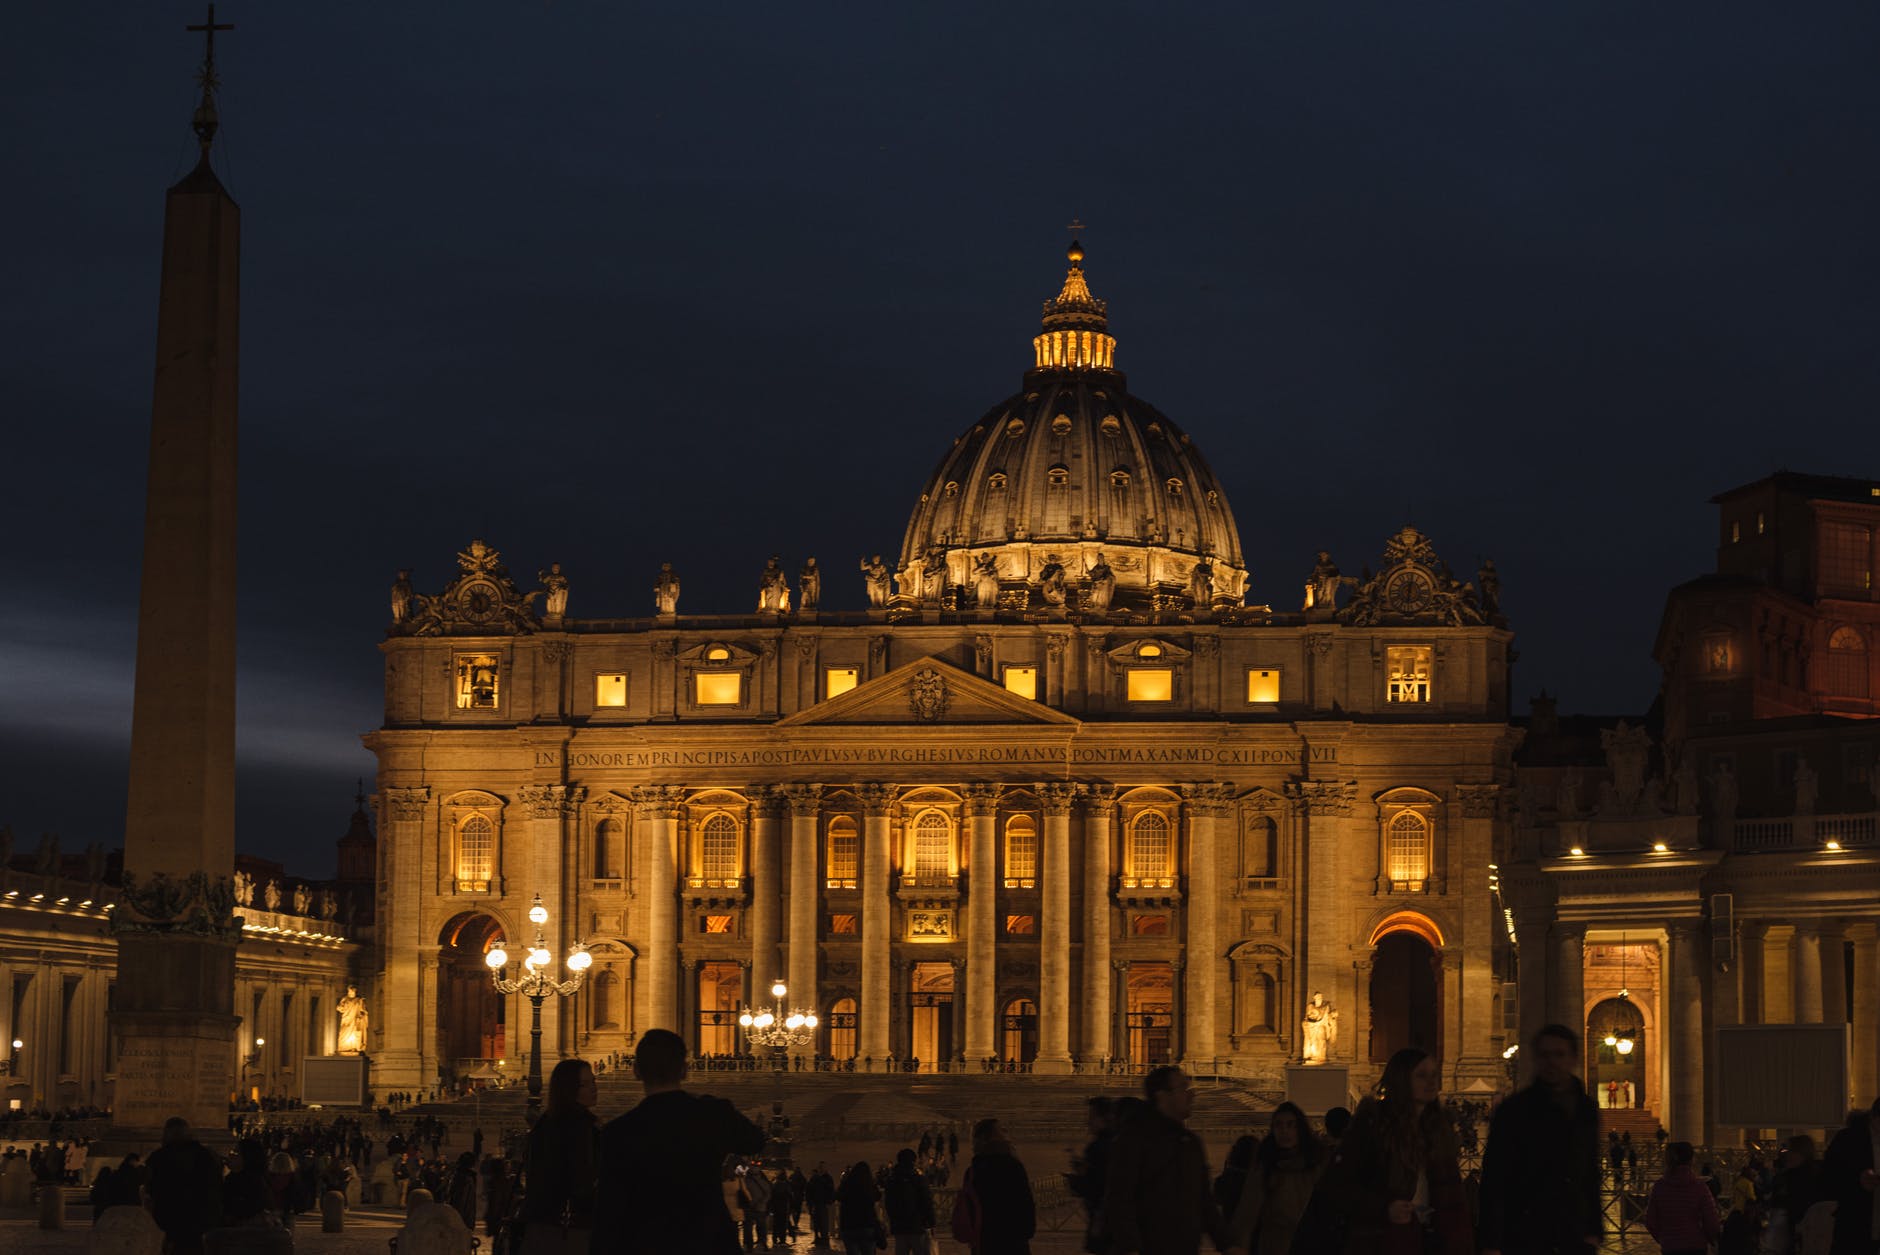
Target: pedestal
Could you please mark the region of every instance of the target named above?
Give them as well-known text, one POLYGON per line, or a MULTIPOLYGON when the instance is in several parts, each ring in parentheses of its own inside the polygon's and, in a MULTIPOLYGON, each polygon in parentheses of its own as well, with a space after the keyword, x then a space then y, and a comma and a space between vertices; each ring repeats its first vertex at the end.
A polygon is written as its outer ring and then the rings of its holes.
POLYGON ((1347 1105, 1349 1098, 1349 1075, 1346 1066, 1328 1064, 1320 1065, 1288 1064, 1286 1068, 1287 1098, 1310 1116, 1319 1117, 1332 1108, 1347 1105))

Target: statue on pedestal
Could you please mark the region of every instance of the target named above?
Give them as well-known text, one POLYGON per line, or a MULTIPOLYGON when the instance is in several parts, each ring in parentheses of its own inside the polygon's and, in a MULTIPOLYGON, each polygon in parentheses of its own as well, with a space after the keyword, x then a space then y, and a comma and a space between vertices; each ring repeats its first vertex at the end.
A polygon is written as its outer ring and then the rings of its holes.
POLYGON ((991 610, 996 608, 999 592, 1000 573, 997 557, 989 553, 975 558, 973 562, 975 606, 981 610, 991 610))
POLYGON ((267 883, 263 892, 263 903, 269 911, 278 911, 282 901, 282 893, 279 881, 270 879, 267 883))
POLYGON ((392 616, 394 624, 403 624, 409 616, 410 608, 414 593, 410 578, 410 569, 400 569, 391 590, 391 602, 392 616))
POLYGON ((1204 611, 1210 608, 1213 600, 1213 572, 1210 564, 1204 556, 1191 570, 1189 582, 1189 595, 1195 610, 1204 611))
POLYGON ((1484 616, 1492 618, 1499 615, 1499 576, 1492 559, 1485 558, 1481 567, 1477 572, 1476 583, 1480 608, 1484 616))
POLYGON ((1062 607, 1066 600, 1066 583, 1064 569, 1057 559, 1057 555, 1048 555, 1046 562, 1039 572, 1039 584, 1042 597, 1047 606, 1062 607))
POLYGON ((294 913, 299 916, 306 917, 310 915, 312 907, 312 892, 305 884, 295 886, 293 893, 293 903, 294 913))
POLYGON ((1307 1007, 1302 1025, 1303 1031, 1302 1062, 1307 1065, 1324 1064, 1328 1059, 1337 1034, 1337 1012, 1333 1006, 1324 1000, 1322 993, 1315 991, 1307 1007))
POLYGON ((772 554, 760 576, 759 613, 784 614, 790 611, 790 590, 780 564, 780 555, 772 554))
POLYGON ((550 618, 561 618, 565 612, 568 598, 569 580, 562 574, 560 564, 556 562, 545 572, 538 572, 538 578, 546 592, 544 607, 546 616, 550 618))
POLYGON ((233 876, 234 893, 237 904, 243 906, 253 906, 255 883, 251 874, 242 870, 236 870, 233 876))
POLYGON ((336 1051, 339 1055, 357 1055, 364 1052, 369 1019, 365 1001, 358 996, 354 986, 348 985, 345 997, 339 1000, 337 1006, 340 1022, 336 1051))
POLYGON ((1113 600, 1116 586, 1115 574, 1099 550, 1095 563, 1088 572, 1089 586, 1089 608, 1096 613, 1107 613, 1113 600))
POLYGON ((799 587, 800 607, 803 612, 813 612, 818 608, 820 597, 820 573, 814 557, 808 557, 799 573, 799 587))
POLYGON ((889 603, 891 572, 878 553, 860 562, 859 566, 865 577, 869 601, 871 609, 885 609, 889 603))
POLYGON ((1330 611, 1336 609, 1336 597, 1338 588, 1345 583, 1356 583, 1356 581, 1342 576, 1328 551, 1320 550, 1316 556, 1316 561, 1305 587, 1304 609, 1330 611))
POLYGON ((657 613, 666 616, 675 615, 680 594, 680 579, 673 570, 671 562, 663 562, 656 580, 654 590, 657 613))

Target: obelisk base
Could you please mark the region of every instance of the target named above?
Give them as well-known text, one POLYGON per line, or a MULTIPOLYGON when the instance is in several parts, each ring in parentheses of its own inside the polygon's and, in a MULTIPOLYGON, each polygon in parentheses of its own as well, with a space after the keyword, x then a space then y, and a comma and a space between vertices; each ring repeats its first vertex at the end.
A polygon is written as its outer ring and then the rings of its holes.
POLYGON ((110 1143, 155 1147, 165 1121, 176 1115, 187 1119, 199 1140, 210 1142, 227 1138, 229 1102, 235 1086, 236 1030, 241 1020, 231 1010, 234 983, 235 943, 216 936, 189 933, 121 932, 117 1004, 111 1021, 119 1046, 110 1143))

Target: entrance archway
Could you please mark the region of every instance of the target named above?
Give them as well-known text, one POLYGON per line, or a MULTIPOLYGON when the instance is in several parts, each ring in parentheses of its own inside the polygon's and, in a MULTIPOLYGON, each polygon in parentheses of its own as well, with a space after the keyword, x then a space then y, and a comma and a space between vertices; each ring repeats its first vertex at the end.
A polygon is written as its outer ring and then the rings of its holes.
POLYGON ((1126 983, 1126 1024, 1129 1063, 1138 1066, 1157 1066, 1171 1061, 1173 1050, 1173 969, 1170 963, 1130 963, 1126 983))
POLYGON ((1038 1018, 1036 1005, 1030 998, 1020 997, 1011 1000, 1006 1006, 1002 1018, 1001 1046, 1000 1057, 1003 1062, 1020 1065, 1033 1063, 1038 1051, 1038 1018))
POLYGON ((468 911, 453 918, 441 929, 438 973, 437 1030, 442 1069, 454 1076, 464 1076, 485 1062, 506 1057, 506 1000, 495 991, 484 956, 505 939, 501 924, 490 915, 468 911))
POLYGON ((706 962, 699 964, 697 978, 697 1004, 696 1053, 700 1056, 727 1056, 740 1053, 737 1018, 743 995, 743 968, 736 962, 706 962))
POLYGON ((1439 955, 1421 930, 1400 929, 1383 934, 1375 943, 1369 992, 1370 1014, 1369 1058, 1374 1062, 1384 1063, 1398 1050, 1411 1046, 1440 1057, 1443 1053, 1441 1037, 1442 996, 1439 955))
POLYGON ((951 962, 919 962, 913 965, 911 998, 912 1010, 911 1057, 919 1060, 920 1071, 932 1072, 953 1056, 953 1036, 954 970, 951 962))
POLYGON ((858 1019, 857 1000, 852 997, 841 997, 831 1003, 824 1018, 827 1036, 826 1056, 839 1063, 855 1059, 858 1048, 858 1019))
POLYGON ((1601 1108, 1642 1108, 1646 1106, 1646 1080, 1647 1042, 1643 1014, 1629 997, 1612 997, 1597 1003, 1589 1013, 1587 1031, 1587 1088, 1601 1108))

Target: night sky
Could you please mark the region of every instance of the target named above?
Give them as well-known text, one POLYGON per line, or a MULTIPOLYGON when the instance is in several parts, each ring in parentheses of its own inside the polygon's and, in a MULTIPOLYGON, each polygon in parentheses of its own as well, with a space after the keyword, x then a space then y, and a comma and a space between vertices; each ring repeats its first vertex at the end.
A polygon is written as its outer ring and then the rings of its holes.
MULTIPOLYGON (((1664 5, 635 5, 582 2, 266 5, 226 0, 219 172, 244 210, 240 847, 327 875, 380 710, 387 589, 398 566, 435 593, 473 535, 498 546, 524 587, 553 559, 571 576, 574 617, 648 614, 657 563, 676 564, 691 614, 748 611, 766 555, 822 561, 828 609, 861 608, 858 555, 895 549, 926 474, 956 436, 1020 385, 1041 305, 1062 283, 1066 223, 1076 216, 1131 389, 1183 424, 1213 464, 1240 524, 1255 600, 1292 610, 1318 547, 1355 573, 1408 520, 1462 573, 1492 555, 1517 637, 1516 704, 1545 686, 1571 711, 1644 711, 1657 691, 1650 648, 1666 590, 1712 564, 1715 492, 1776 470, 1880 474, 1880 6, 1664 5)), ((47 829, 72 849, 122 836, 163 191, 194 162, 195 5, 15 6, 0 51, 10 173, 0 393, 7 431, 0 652, 0 814, 27 849, 47 829)))

